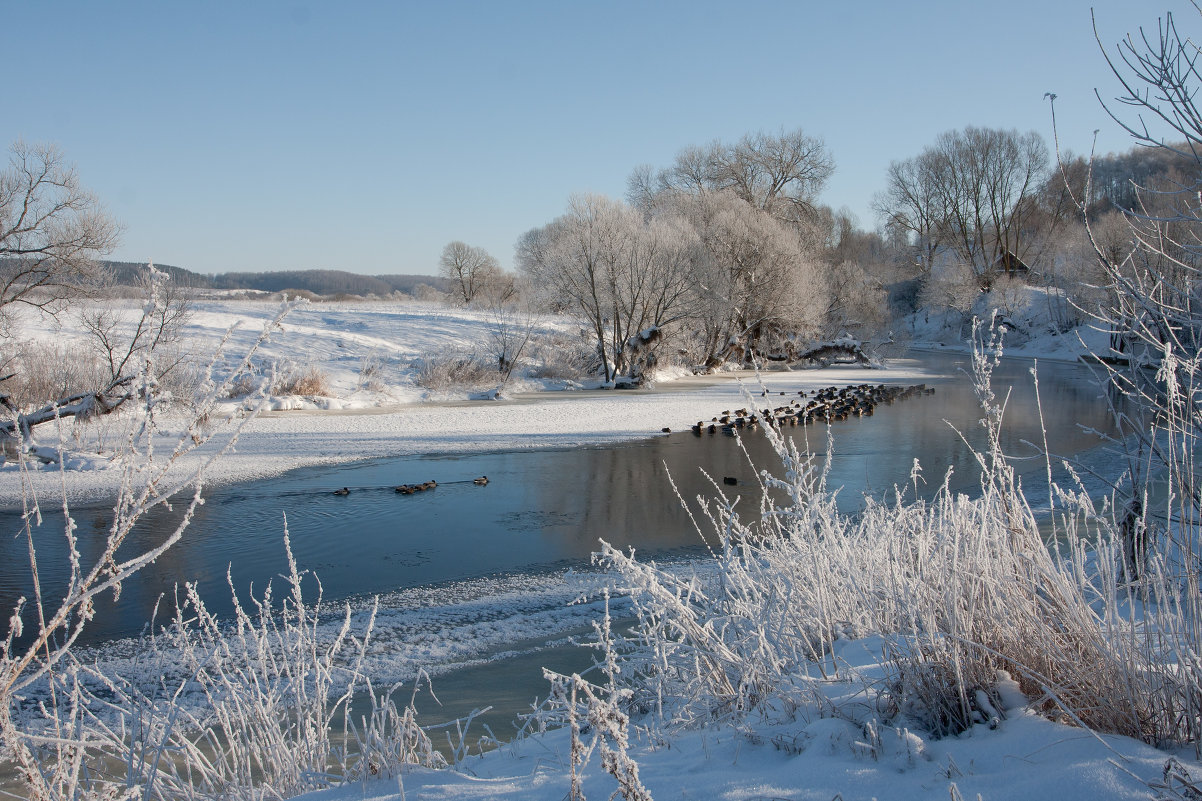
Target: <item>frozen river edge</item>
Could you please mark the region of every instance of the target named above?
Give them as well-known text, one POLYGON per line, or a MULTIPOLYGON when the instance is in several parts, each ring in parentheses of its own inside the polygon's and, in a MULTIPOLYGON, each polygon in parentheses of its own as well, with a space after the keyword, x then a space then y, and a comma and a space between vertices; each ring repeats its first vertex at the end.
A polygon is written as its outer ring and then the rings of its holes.
MULTIPOLYGON (((432 402, 399 406, 328 411, 308 410, 263 412, 247 424, 233 451, 222 456, 206 471, 205 485, 229 485, 271 477, 299 468, 389 457, 593 446, 663 435, 662 428, 688 432, 689 426, 766 392, 793 394, 826 386, 865 383, 911 383, 936 377, 914 359, 894 359, 882 370, 852 366, 802 371, 760 372, 745 371, 683 377, 647 390, 588 390, 521 394, 503 400, 432 402)), ((64 492, 70 505, 106 504, 116 494, 123 476, 118 461, 73 453, 65 470, 52 463, 23 472, 11 461, 0 467, 0 509, 20 508, 25 483, 41 502, 57 502, 64 492)), ((222 433, 178 463, 171 476, 181 485, 228 440, 222 433)), ((155 444, 157 454, 168 455, 183 431, 182 419, 163 422, 155 444)), ((38 431, 39 444, 53 446, 56 438, 49 424, 38 431)))

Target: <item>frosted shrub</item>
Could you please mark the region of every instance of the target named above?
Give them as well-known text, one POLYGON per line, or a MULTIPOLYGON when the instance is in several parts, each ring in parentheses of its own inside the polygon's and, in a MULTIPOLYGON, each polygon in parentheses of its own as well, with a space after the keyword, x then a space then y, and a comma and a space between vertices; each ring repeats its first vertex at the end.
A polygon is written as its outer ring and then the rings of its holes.
POLYGON ((584 336, 574 336, 556 332, 533 338, 528 349, 529 360, 533 365, 532 376, 536 378, 565 379, 575 379, 594 374, 597 366, 597 357, 595 347, 584 336))
POLYGON ((1031 304, 1032 290, 1024 279, 1018 277, 1002 275, 993 281, 990 290, 987 294, 987 301, 989 305, 1008 317, 1012 317, 1026 312, 1031 304))
POLYGON ((386 354, 378 351, 374 351, 361 357, 358 378, 358 388, 369 391, 382 392, 386 389, 385 377, 388 360, 386 354))
POLYGON ((548 700, 549 705, 562 714, 562 724, 570 730, 569 776, 569 792, 567 797, 573 801, 586 801, 582 787, 583 773, 594 752, 600 751, 602 768, 616 780, 619 788, 610 797, 620 797, 629 801, 651 801, 652 797, 640 781, 638 763, 629 756, 629 717, 624 707, 631 694, 631 690, 599 687, 575 674, 568 676, 544 670, 545 675, 552 687, 548 700))
POLYGON ((160 395, 185 410, 193 409, 205 401, 205 389, 206 373, 204 365, 194 354, 174 345, 160 347, 156 355, 160 364, 170 364, 170 370, 161 371, 157 380, 160 395))
MULTIPOLYGON (((111 385, 112 377, 108 365, 94 350, 83 343, 67 341, 62 343, 41 341, 19 343, 2 371, 13 375, 0 385, 0 392, 7 393, 14 406, 23 411, 29 411, 80 393, 100 392, 111 385)), ((206 367, 189 352, 172 343, 157 348, 151 363, 152 380, 159 403, 177 405, 186 411, 196 408, 203 400, 203 384, 206 379, 206 367)), ((76 422, 94 421, 99 418, 85 416, 76 422)))
POLYGON ((250 372, 243 372, 229 380, 229 385, 227 397, 233 399, 237 399, 245 397, 259 390, 262 381, 250 372))
POLYGON ((23 342, 16 347, 14 357, 5 365, 4 372, 15 374, 0 386, 1 390, 8 393, 14 405, 22 409, 31 409, 57 400, 73 393, 98 390, 107 385, 106 367, 99 357, 82 343, 70 342, 23 342))
POLYGON ((933 310, 948 310, 958 312, 966 319, 981 291, 981 285, 971 265, 955 260, 944 265, 936 272, 928 277, 922 289, 919 304, 921 308, 933 310))
MULTIPOLYGON (((62 503, 67 522, 63 532, 70 560, 66 582, 56 587, 43 583, 35 545, 35 531, 42 523, 36 496, 25 495, 24 528, 17 534, 28 542, 29 570, 36 593, 5 612, 8 622, 0 645, 0 754, 22 780, 29 798, 47 800, 106 793, 114 797, 122 794, 112 784, 93 784, 89 773, 99 755, 95 745, 104 742, 103 728, 93 729, 95 713, 80 682, 80 667, 70 650, 95 614, 94 600, 103 593, 119 594, 125 582, 179 541, 199 503, 206 468, 232 446, 249 417, 226 419, 226 437, 202 455, 194 452, 214 439, 214 429, 201 424, 206 420, 219 420, 215 400, 229 391, 212 380, 213 363, 203 376, 204 396, 191 423, 171 447, 157 443, 159 405, 153 365, 147 356, 137 373, 136 396, 141 402, 119 463, 123 480, 114 504, 112 522, 104 539, 81 547, 64 497, 62 503), (139 520, 156 507, 167 504, 174 495, 183 509, 179 525, 146 551, 130 553, 122 548, 139 520), (35 722, 23 716, 24 695, 41 686, 51 691, 36 709, 41 719, 35 722), (192 454, 190 466, 183 461, 192 454)), ((259 344, 288 311, 285 307, 259 338, 259 344)), ((233 372, 246 368, 258 343, 233 372)), ((214 363, 223 357, 224 339, 217 349, 214 363)), ((67 434, 59 424, 59 443, 62 448, 67 434)))
POLYGON ((606 675, 606 685, 597 685, 574 673, 570 676, 543 669, 544 677, 551 683, 551 692, 533 719, 544 732, 548 726, 568 728, 570 738, 568 798, 572 801, 586 801, 583 789, 583 773, 595 752, 600 751, 601 767, 618 783, 618 789, 609 798, 621 797, 627 801, 653 801, 650 792, 640 783, 638 763, 629 755, 631 702, 634 694, 628 687, 620 687, 616 681, 619 671, 609 608, 609 599, 606 593, 604 620, 593 625, 599 639, 594 644, 604 655, 604 662, 598 665, 606 675))
POLYGON ((373 777, 393 777, 410 765, 418 765, 430 768, 446 767, 447 762, 440 752, 436 751, 426 729, 418 725, 415 704, 421 681, 416 681, 407 706, 398 706, 395 697, 400 688, 399 684, 388 691, 377 694, 372 687, 369 677, 360 676, 371 705, 368 714, 356 718, 353 713, 347 716, 347 728, 344 734, 347 749, 342 760, 342 780, 347 781, 358 781, 373 777))

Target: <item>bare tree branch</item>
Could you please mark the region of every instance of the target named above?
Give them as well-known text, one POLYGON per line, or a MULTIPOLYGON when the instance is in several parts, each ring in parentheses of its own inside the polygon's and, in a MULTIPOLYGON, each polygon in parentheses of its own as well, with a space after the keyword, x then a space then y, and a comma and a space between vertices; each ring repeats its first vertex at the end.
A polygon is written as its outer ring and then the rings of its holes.
POLYGON ((101 272, 95 258, 111 251, 117 241, 118 227, 103 211, 97 199, 81 187, 74 167, 66 163, 60 151, 52 145, 28 145, 18 140, 12 147, 8 168, 0 172, 0 316, 13 304, 24 304, 57 313, 68 299, 87 292, 96 285, 101 272))

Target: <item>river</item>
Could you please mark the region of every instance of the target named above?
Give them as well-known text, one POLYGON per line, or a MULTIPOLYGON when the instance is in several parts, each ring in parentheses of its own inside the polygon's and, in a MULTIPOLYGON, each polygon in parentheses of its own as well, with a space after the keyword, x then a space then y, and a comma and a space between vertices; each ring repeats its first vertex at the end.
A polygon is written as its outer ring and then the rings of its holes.
MULTIPOLYGON (((588 659, 564 640, 586 630, 597 609, 590 604, 568 605, 597 582, 587 563, 600 538, 662 561, 686 561, 704 556, 706 545, 670 488, 672 480, 685 500, 722 491, 742 497, 746 515, 758 510, 757 470, 780 467, 763 434, 696 436, 686 431, 608 447, 397 458, 301 471, 211 492, 182 541, 125 587, 119 601, 103 600, 84 641, 99 658, 123 659, 160 598, 180 582, 197 582, 210 608, 224 616, 232 610, 226 572, 242 597, 286 571, 283 541, 285 517, 297 563, 320 578, 327 606, 348 602, 362 619, 375 596, 381 598, 371 667, 378 686, 412 678, 420 668, 429 671, 446 706, 429 714, 443 719, 494 703, 493 726, 508 720, 541 690, 540 663, 579 670, 588 659), (395 485, 433 480, 438 487, 408 496, 394 492, 395 485), (485 487, 472 482, 486 474, 485 487)), ((984 435, 964 356, 919 353, 915 360, 937 377, 926 381, 936 392, 878 408, 874 416, 785 430, 821 460, 833 444, 829 481, 844 509, 855 510, 866 493, 883 495, 907 481, 916 458, 923 466, 927 492, 934 491, 950 466, 953 487, 970 493, 977 480, 974 460, 961 435, 979 446, 984 435)), ((1031 457, 1042 440, 1041 413, 1051 453, 1107 462, 1096 432, 1112 428, 1104 397, 1084 366, 1059 364, 1040 368, 1041 408, 1036 402, 1028 361, 1003 360, 994 377, 994 391, 1008 402, 1003 447, 1011 455, 1031 457)), ((5 537, 0 544, 0 608, 10 609, 18 594, 30 594, 23 537, 5 537)), ((44 586, 53 588, 66 575, 61 522, 50 516, 36 536, 44 586)), ((85 561, 91 544, 101 542, 112 512, 102 507, 74 509, 85 561)), ((1034 505, 1046 498, 1046 462, 1040 457, 1017 461, 1034 505)), ((129 547, 151 544, 172 524, 173 514, 159 512, 140 524, 129 547)), ((19 516, 0 513, 0 530, 18 531, 19 516)))

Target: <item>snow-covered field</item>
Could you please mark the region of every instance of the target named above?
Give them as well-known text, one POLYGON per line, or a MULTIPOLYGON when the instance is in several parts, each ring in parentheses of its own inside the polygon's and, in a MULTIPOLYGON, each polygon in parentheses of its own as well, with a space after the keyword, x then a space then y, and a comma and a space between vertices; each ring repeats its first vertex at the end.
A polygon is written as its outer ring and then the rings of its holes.
MULTIPOLYGON (((468 393, 431 393, 414 383, 414 359, 439 349, 479 347, 494 325, 485 314, 414 303, 305 305, 293 311, 263 349, 264 360, 316 368, 327 376, 330 392, 322 398, 275 397, 243 433, 235 451, 222 459, 209 481, 243 482, 300 467, 393 455, 594 444, 658 435, 663 427, 681 429, 741 402, 745 391, 805 388, 863 382, 914 382, 924 375, 915 363, 899 359, 882 370, 843 368, 788 373, 730 374, 701 378, 679 376, 642 391, 583 390, 565 381, 521 379, 505 389, 500 400, 471 400, 468 393)), ((675 736, 669 742, 634 739, 631 748, 643 783, 655 799, 816 800, 957 798, 1070 800, 1156 797, 1146 782, 1158 780, 1169 754, 1124 737, 1101 736, 1039 717, 1003 681, 1004 719, 943 739, 904 729, 869 732, 843 715, 807 717, 776 709, 734 727, 716 726, 675 736)), ((562 799, 568 795, 568 734, 560 730, 507 745, 448 771, 411 769, 400 777, 315 793, 313 799, 562 799)), ((185 337, 200 352, 211 352, 230 325, 239 324, 227 350, 235 354, 249 345, 277 307, 266 302, 199 302, 185 337)), ((86 458, 85 447, 71 442, 66 471, 50 464, 31 472, 33 488, 45 500, 64 487, 72 500, 97 499, 112 491, 120 477, 102 452, 86 458)), ((882 675, 882 641, 870 637, 839 642, 840 679, 823 685, 833 710, 849 708, 882 675)), ((1078 348, 1070 336, 1050 333, 1034 323, 1024 340, 1025 354, 1074 359, 1078 348)), ((589 798, 607 798, 616 786, 595 755, 585 771, 584 790, 589 798)), ((23 336, 68 338, 80 336, 66 317, 60 322, 26 320, 23 336)), ((0 504, 13 505, 21 499, 22 474, 10 465, 0 470, 0 504)), ((571 336, 577 326, 558 320, 539 320, 539 330, 571 336)), ((181 427, 167 420, 161 438, 166 443, 181 427)), ((36 435, 42 445, 55 444, 49 425, 36 435)), ((1196 777, 1202 767, 1179 753, 1196 777)), ((916 337, 934 333, 914 325, 916 337)))

